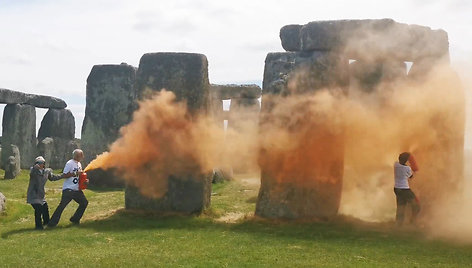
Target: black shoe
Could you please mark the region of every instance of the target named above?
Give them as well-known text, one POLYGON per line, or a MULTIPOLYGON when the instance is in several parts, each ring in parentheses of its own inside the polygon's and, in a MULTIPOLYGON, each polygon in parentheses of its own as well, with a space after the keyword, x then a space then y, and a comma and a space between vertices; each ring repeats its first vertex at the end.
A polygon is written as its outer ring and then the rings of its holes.
POLYGON ((80 225, 80 221, 76 221, 70 220, 70 222, 74 225, 80 225))
POLYGON ((43 230, 44 229, 43 226, 37 226, 36 225, 35 230, 43 230))
POLYGON ((53 228, 56 227, 56 224, 48 223, 47 227, 49 228, 53 228))

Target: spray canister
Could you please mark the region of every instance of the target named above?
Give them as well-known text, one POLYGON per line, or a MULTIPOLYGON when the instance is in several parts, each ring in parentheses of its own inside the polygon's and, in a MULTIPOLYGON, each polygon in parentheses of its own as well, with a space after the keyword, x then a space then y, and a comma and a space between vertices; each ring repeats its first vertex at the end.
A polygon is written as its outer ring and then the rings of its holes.
POLYGON ((87 175, 84 171, 83 173, 80 173, 79 178, 79 189, 82 190, 86 189, 87 187, 87 175))
POLYGON ((415 172, 419 170, 418 166, 414 157, 412 156, 414 155, 410 155, 408 159, 408 161, 412 170, 415 172))

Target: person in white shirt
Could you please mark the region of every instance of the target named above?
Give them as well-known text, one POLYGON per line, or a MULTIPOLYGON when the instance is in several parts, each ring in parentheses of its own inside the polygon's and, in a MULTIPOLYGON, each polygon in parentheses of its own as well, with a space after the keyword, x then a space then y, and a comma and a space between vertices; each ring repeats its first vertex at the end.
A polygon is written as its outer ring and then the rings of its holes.
POLYGON ((75 224, 79 224, 82 217, 88 204, 88 201, 85 196, 82 190, 80 190, 78 184, 79 180, 79 176, 82 172, 82 167, 80 161, 82 161, 84 157, 83 151, 79 149, 73 150, 73 159, 69 160, 66 164, 64 168, 63 173, 72 173, 75 175, 66 179, 63 185, 62 197, 60 203, 53 214, 49 222, 48 227, 55 227, 59 221, 63 211, 68 204, 73 200, 79 204, 79 206, 76 211, 74 215, 70 219, 70 221, 75 224))
POLYGON ((396 222, 398 226, 402 225, 404 220, 406 205, 411 203, 412 213, 410 222, 414 223, 418 214, 420 210, 419 202, 414 193, 410 188, 409 184, 409 180, 413 179, 413 172, 410 166, 406 165, 409 159, 411 154, 407 152, 404 152, 399 155, 399 161, 394 163, 394 180, 395 178, 394 192, 396 196, 397 209, 396 214, 396 222))

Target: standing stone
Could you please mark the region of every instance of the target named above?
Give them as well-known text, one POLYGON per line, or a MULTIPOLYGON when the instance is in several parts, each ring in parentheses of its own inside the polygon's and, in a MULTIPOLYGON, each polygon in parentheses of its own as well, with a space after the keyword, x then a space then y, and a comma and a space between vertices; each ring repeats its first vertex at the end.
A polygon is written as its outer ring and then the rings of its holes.
POLYGON ((330 89, 345 88, 348 84, 348 60, 327 52, 287 52, 285 53, 271 53, 267 56, 264 74, 261 119, 260 125, 261 145, 260 165, 261 171, 261 186, 256 207, 256 215, 269 218, 297 218, 328 217, 336 215, 340 204, 343 173, 344 149, 342 129, 336 131, 323 127, 323 123, 317 122, 310 119, 310 113, 305 105, 286 106, 286 96, 303 96, 314 92, 320 89, 330 89), (293 147, 289 150, 280 150, 269 141, 273 138, 272 133, 279 131, 284 131, 290 139, 294 140, 293 147), (287 110, 283 118, 275 116, 272 111, 281 105, 285 109, 296 109, 292 112, 287 110), (292 120, 292 114, 305 114, 302 120, 292 120))
POLYGON ((0 213, 3 213, 1 212, 5 211, 6 207, 6 198, 0 191, 0 213))
POLYGON ((46 164, 53 169, 62 169, 67 161, 71 159, 72 151, 78 147, 74 139, 75 133, 75 119, 70 110, 66 109, 49 109, 42 120, 38 135, 38 152, 47 160, 46 164))
MULTIPOLYGON (((157 91, 164 89, 174 92, 178 101, 186 101, 190 114, 207 113, 209 96, 208 65, 206 57, 202 54, 184 53, 151 53, 145 55, 141 58, 136 80, 136 88, 139 96, 144 97, 146 89, 157 91)), ((166 193, 162 198, 154 199, 143 196, 133 185, 127 185, 125 196, 125 208, 130 209, 142 209, 162 212, 198 213, 209 206, 211 193, 211 173, 203 174, 200 169, 198 163, 193 163, 194 159, 175 159, 175 161, 188 161, 188 166, 194 166, 195 170, 182 177, 170 176, 167 182, 168 188, 166 193)))
MULTIPOLYGON (((134 86, 136 75, 136 67, 123 63, 119 65, 95 65, 92 69, 87 79, 86 106, 85 116, 82 128, 81 145, 85 155, 85 161, 86 165, 103 152, 108 151, 109 147, 120 136, 119 131, 121 127, 131 122, 132 114, 136 106, 136 92, 134 86)), ((93 170, 88 173, 91 185, 109 187, 124 186, 123 181, 111 171, 93 170)))
POLYGON ((222 183, 227 181, 231 181, 233 178, 233 174, 232 169, 224 169, 217 168, 213 169, 212 183, 222 183))
POLYGON ((76 149, 80 148, 79 143, 75 139, 73 140, 57 137, 54 138, 48 137, 40 141, 38 145, 38 154, 43 156, 46 160, 46 166, 55 169, 60 169, 64 168, 66 162, 72 158, 72 152, 76 149))
POLYGON ((10 144, 11 148, 12 155, 9 156, 7 162, 5 166, 5 179, 14 179, 19 174, 21 170, 20 167, 20 163, 21 159, 19 150, 17 146, 15 145, 11 145, 10 144))
POLYGON ((71 111, 67 109, 49 109, 42 120, 40 128, 38 134, 38 140, 41 140, 47 137, 58 137, 71 140, 74 139, 75 133, 75 119, 71 111))
POLYGON ((36 147, 37 143, 36 136, 36 114, 35 109, 32 105, 14 104, 9 104, 5 106, 3 117, 3 132, 2 143, 3 147, 2 154, 2 158, 3 166, 5 167, 8 161, 8 157, 12 155, 11 146, 13 144, 18 146, 21 157, 21 168, 28 169, 32 164, 36 155, 36 147))
POLYGON ((178 178, 173 176, 169 176, 167 193, 161 199, 154 199, 142 195, 138 189, 128 184, 125 190, 125 205, 126 209, 139 209, 150 210, 158 212, 176 212, 188 214, 200 213, 204 208, 209 207, 210 203, 211 186, 212 176, 210 175, 203 175, 203 181, 197 180, 195 179, 195 175, 190 175, 190 177, 184 178, 178 178))
POLYGON ((54 153, 54 139, 50 137, 47 137, 38 142, 38 155, 40 155, 44 157, 46 161, 45 166, 47 167, 51 167, 51 161, 53 157, 54 153))
POLYGON ((287 51, 301 51, 301 44, 300 31, 302 27, 302 25, 287 25, 283 27, 282 27, 280 31, 280 37, 282 45, 283 48, 287 51))
POLYGON ((186 100, 189 111, 207 112, 209 95, 208 63, 205 55, 190 53, 149 53, 142 56, 137 74, 136 85, 138 96, 142 97, 146 89, 157 91, 164 89, 171 91, 175 94, 178 101, 186 100))

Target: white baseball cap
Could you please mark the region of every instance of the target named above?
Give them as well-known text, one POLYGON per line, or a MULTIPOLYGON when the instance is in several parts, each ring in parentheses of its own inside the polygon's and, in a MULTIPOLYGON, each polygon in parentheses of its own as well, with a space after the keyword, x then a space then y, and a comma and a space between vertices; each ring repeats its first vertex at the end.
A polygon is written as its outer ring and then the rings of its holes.
POLYGON ((44 158, 45 157, 39 156, 35 158, 35 164, 41 164, 46 162, 44 158))

